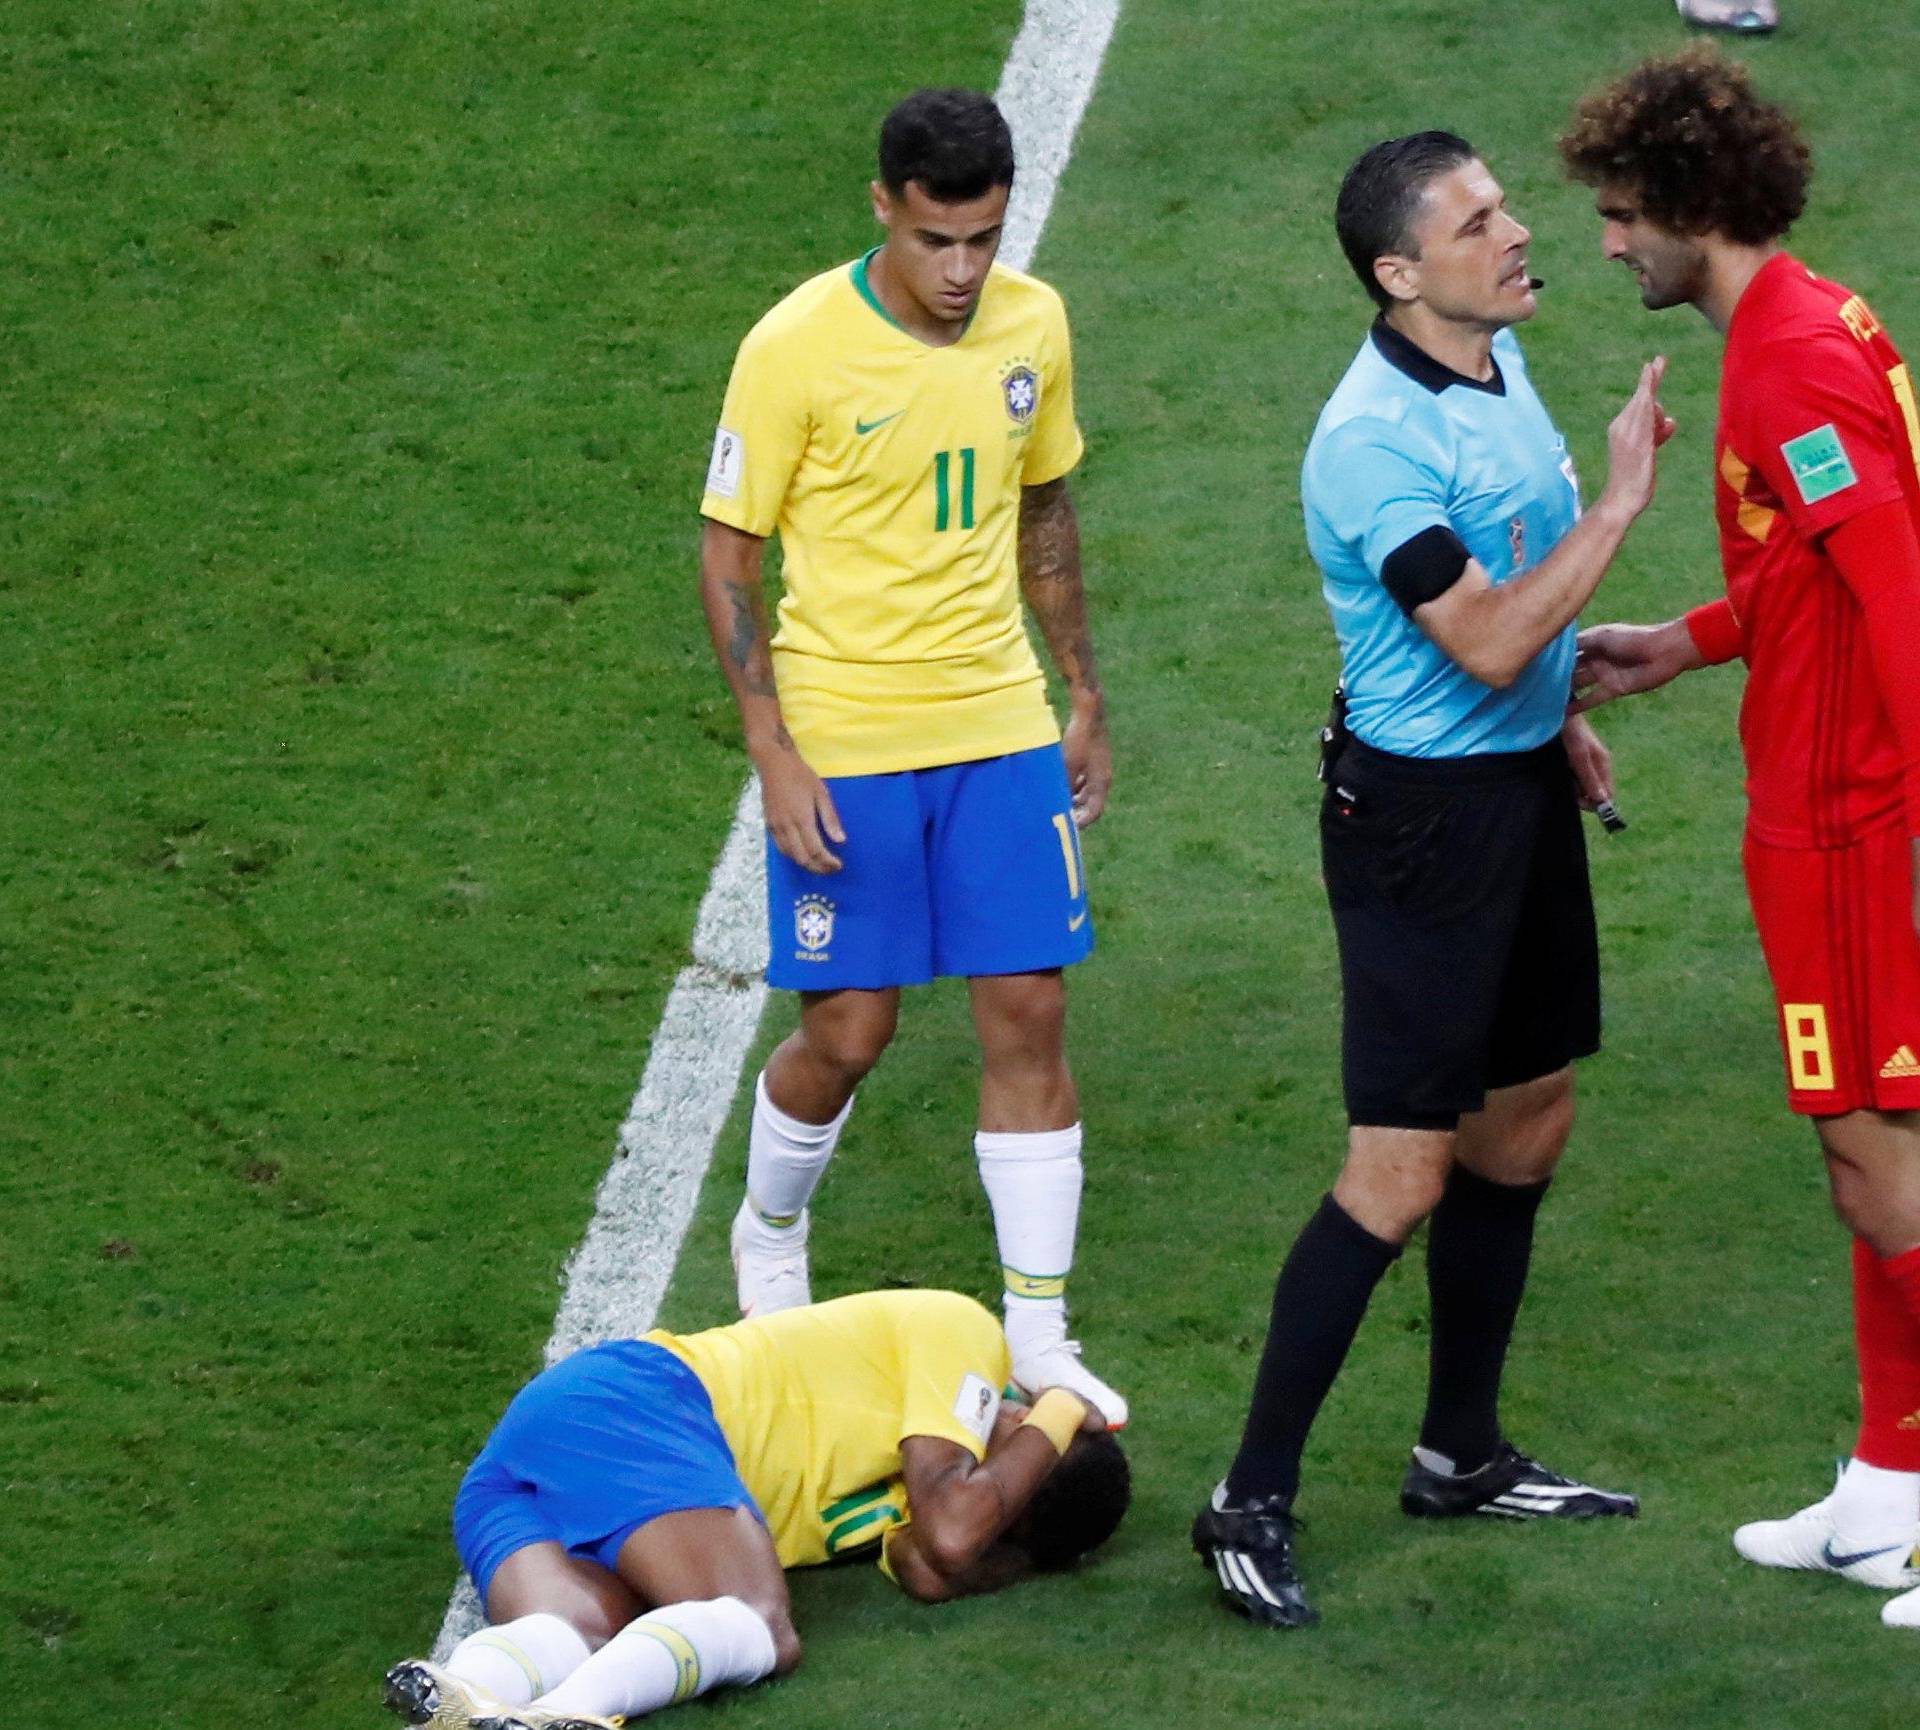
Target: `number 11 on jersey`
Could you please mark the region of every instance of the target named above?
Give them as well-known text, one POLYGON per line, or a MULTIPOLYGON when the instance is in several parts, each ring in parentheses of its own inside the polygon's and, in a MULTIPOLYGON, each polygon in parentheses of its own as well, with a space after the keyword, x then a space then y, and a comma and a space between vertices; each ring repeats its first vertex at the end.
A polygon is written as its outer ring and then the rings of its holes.
POLYGON ((946 532, 951 525, 953 513, 952 482, 953 456, 958 455, 960 474, 958 508, 959 527, 966 531, 974 528, 975 449, 965 446, 957 452, 941 451, 936 454, 933 479, 936 500, 934 528, 936 532, 946 532))

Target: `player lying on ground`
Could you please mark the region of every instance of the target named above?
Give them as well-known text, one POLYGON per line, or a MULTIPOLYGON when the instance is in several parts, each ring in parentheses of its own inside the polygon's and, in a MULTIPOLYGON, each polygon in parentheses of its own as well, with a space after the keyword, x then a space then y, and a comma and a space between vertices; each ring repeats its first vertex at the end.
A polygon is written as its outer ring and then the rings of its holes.
POLYGON ((453 1513, 456 1546, 490 1618, 440 1665, 410 1659, 388 1672, 386 1703, 409 1723, 447 1730, 597 1730, 713 1689, 789 1673, 801 1659, 783 1571, 868 1550, 907 1595, 928 1602, 1002 1588, 1034 1569, 1058 1568, 1105 1542, 1123 1517, 1130 1493, 1126 1458, 1096 1412, 1067 1389, 1044 1390, 1031 1409, 1001 1399, 1011 1362, 1002 1329, 979 1304, 949 1291, 865 1293, 683 1337, 662 1332, 585 1349, 547 1370, 518 1394, 462 1482, 453 1513))
MULTIPOLYGON (((1744 859, 1755 921, 1777 994, 1793 1111, 1812 1117, 1827 1161, 1835 1207, 1851 1232, 1863 1424, 1834 1493, 1788 1519, 1749 1523, 1734 1535, 1739 1553, 1763 1565, 1824 1570, 1881 1588, 1920 1587, 1910 1559, 1920 1531, 1920 825, 1920 426, 1909 369, 1863 298, 1815 276, 1779 245, 1804 205, 1811 158, 1792 118, 1754 93, 1743 69, 1697 51, 1645 65, 1582 104, 1560 148, 1573 175, 1596 188, 1605 254, 1634 270, 1649 310, 1691 303, 1726 337, 1713 472, 1727 597, 1657 626, 1604 625, 1582 634, 1578 685, 1588 706, 1662 685, 1689 669, 1743 657, 1749 670, 1740 723, 1750 797, 1744 859)), ((1885 1606, 1888 1625, 1920 1627, 1920 1588, 1885 1606)))

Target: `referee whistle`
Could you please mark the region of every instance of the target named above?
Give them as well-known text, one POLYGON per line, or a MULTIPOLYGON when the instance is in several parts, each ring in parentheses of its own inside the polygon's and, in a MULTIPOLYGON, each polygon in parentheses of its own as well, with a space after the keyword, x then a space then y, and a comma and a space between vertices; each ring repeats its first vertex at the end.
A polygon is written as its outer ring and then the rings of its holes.
POLYGON ((1611 800, 1601 800, 1593 807, 1594 813, 1608 834, 1615 834, 1625 830, 1628 825, 1611 800))

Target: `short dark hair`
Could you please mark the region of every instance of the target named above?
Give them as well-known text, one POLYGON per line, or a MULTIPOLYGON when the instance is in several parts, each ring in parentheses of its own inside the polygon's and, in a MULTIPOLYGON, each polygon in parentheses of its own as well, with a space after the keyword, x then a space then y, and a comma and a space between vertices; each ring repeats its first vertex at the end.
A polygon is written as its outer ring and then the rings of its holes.
POLYGON ((1130 1469, 1125 1453, 1111 1432, 1077 1432, 1064 1456, 1035 1493, 1022 1520, 1008 1536, 1026 1552, 1037 1570, 1060 1569, 1106 1541, 1121 1523, 1131 1500, 1130 1469))
POLYGON ((976 91, 953 88, 920 89, 900 102, 884 119, 879 138, 879 175, 885 187, 898 197, 910 182, 921 182, 929 196, 940 203, 957 203, 982 197, 993 188, 1012 186, 1015 168, 1012 134, 993 98, 976 91))
POLYGON ((1337 197, 1335 220, 1340 243, 1353 270, 1373 301, 1384 310, 1393 300, 1378 281, 1373 268, 1376 259, 1387 254, 1418 257, 1412 238, 1412 225, 1429 183, 1479 155, 1467 140, 1448 131, 1430 130, 1377 143, 1361 155, 1348 170, 1337 197))
POLYGON ((1811 153, 1791 115, 1757 95, 1745 67, 1703 43, 1668 57, 1652 59, 1581 101, 1558 147, 1570 176, 1590 186, 1616 185, 1632 191, 1646 217, 1673 233, 1694 236, 1716 233, 1741 245, 1760 245, 1784 235, 1804 209, 1812 168, 1811 153))

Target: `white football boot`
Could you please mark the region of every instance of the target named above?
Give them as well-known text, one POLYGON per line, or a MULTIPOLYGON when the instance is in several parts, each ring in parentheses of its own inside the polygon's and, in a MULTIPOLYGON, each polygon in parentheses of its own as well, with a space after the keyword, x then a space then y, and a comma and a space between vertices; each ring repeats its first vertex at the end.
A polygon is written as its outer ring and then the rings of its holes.
POLYGON ((1063 1387, 1099 1411, 1108 1429, 1118 1431, 1128 1423, 1129 1409, 1126 1399, 1082 1364, 1080 1342, 1065 1337, 1063 1318, 1057 1332, 1050 1331, 1016 1341, 1008 1337, 1012 1358, 1012 1381, 1030 1399, 1050 1388, 1063 1387))
MULTIPOLYGON (((1833 1511, 1833 1494, 1785 1518, 1747 1523, 1736 1530, 1732 1541, 1740 1556, 1761 1566, 1827 1572, 1876 1589, 1902 1591, 1920 1585, 1920 1574, 1912 1564, 1917 1532, 1889 1533, 1885 1542, 1866 1545, 1836 1543, 1833 1511)), ((1920 1605, 1915 1605, 1915 1625, 1920 1625, 1920 1605)))
POLYGON ((742 1317, 763 1316, 811 1303, 808 1251, 809 1217, 803 1209, 795 1225, 783 1230, 767 1226, 756 1214, 748 1201, 743 1200, 730 1229, 731 1256, 736 1276, 737 1297, 742 1317))

